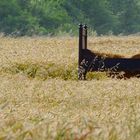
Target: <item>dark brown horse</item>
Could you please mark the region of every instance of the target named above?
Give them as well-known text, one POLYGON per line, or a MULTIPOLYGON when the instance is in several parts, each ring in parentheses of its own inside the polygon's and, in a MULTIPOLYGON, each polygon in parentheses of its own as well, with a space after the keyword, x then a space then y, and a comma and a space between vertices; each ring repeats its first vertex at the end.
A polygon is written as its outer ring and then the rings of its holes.
POLYGON ((86 79, 86 76, 87 72, 92 71, 107 71, 110 76, 116 74, 118 74, 117 78, 122 78, 119 75, 119 73, 123 71, 124 72, 123 77, 128 78, 135 76, 139 76, 140 72, 140 61, 139 54, 131 57, 132 58, 124 58, 123 56, 117 55, 111 55, 105 54, 95 53, 87 49, 83 49, 81 55, 82 53, 81 57, 82 61, 81 61, 79 70, 81 70, 81 73, 79 72, 81 79, 86 79))
POLYGON ((140 73, 140 54, 134 56, 130 58, 126 58, 119 55, 114 55, 102 54, 97 52, 93 52, 87 49, 87 26, 85 25, 80 24, 79 27, 79 58, 78 65, 79 63, 78 72, 78 78, 81 79, 86 79, 86 76, 87 72, 92 71, 105 71, 109 72, 109 76, 110 75, 122 72, 123 70, 124 74, 124 77, 129 78, 133 76, 138 76, 140 73))

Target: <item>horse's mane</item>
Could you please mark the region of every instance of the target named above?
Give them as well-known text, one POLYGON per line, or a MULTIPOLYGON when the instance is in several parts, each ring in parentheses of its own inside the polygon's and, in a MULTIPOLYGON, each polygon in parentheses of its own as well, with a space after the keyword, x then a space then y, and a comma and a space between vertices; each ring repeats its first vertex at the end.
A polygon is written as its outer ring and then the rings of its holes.
POLYGON ((137 54, 133 56, 130 58, 136 59, 140 59, 140 54, 137 54))
MULTIPOLYGON (((107 58, 128 58, 125 56, 116 54, 102 53, 101 53, 97 51, 90 51, 97 56, 101 56, 107 58)), ((132 56, 129 58, 135 59, 139 59, 140 58, 140 54, 137 54, 132 56)))
POLYGON ((101 53, 97 51, 90 51, 97 56, 101 56, 107 58, 125 58, 125 56, 120 55, 116 54, 102 53, 101 53))

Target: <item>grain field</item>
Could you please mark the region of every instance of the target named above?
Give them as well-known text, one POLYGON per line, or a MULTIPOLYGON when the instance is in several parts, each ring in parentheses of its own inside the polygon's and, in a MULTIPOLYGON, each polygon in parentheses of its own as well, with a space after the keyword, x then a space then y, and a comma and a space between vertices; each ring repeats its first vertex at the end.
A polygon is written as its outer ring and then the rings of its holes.
MULTIPOLYGON (((52 38, 48 37, 23 37, 19 38, 3 37, 1 35, 0 40, 0 140, 140 140, 140 78, 131 78, 126 80, 122 79, 112 79, 101 73, 95 73, 85 81, 78 81, 77 78, 78 44, 78 38, 68 37, 56 37, 52 38)), ((103 53, 123 55, 126 57, 130 57, 137 54, 140 54, 140 36, 134 36, 118 37, 112 36, 110 37, 90 37, 88 41, 88 45, 90 49, 103 53)))

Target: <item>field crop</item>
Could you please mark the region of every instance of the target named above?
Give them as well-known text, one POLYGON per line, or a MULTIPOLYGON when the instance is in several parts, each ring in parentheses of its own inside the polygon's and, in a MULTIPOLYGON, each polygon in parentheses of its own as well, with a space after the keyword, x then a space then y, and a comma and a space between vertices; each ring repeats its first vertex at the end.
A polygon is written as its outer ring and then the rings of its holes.
MULTIPOLYGON (((0 37, 0 140, 79 140, 140 140, 140 79, 136 78, 131 78, 126 80, 122 79, 112 79, 107 77, 105 73, 95 73, 91 76, 89 73, 87 81, 77 81, 77 74, 78 48, 78 38, 64 37, 48 38, 50 37, 24 37, 20 38, 0 37)), ((111 36, 113 37, 90 37, 88 43, 90 49, 104 53, 115 54, 122 55, 126 57, 130 57, 137 54, 140 54, 140 37, 136 36, 118 37, 111 36)))

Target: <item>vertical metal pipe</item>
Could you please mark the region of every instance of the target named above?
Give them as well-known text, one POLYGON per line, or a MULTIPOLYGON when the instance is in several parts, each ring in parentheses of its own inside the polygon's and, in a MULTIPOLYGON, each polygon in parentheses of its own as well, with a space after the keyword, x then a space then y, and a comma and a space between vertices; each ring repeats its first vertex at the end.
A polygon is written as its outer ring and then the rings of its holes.
POLYGON ((87 25, 85 23, 84 28, 84 48, 82 49, 87 49, 87 25))
POLYGON ((82 52, 83 46, 83 26, 81 23, 79 26, 79 52, 78 56, 79 54, 78 59, 78 79, 81 80, 82 78, 81 67, 81 63, 83 58, 81 57, 83 57, 82 54, 83 50, 82 52))
POLYGON ((85 63, 84 65, 84 62, 81 62, 84 60, 83 56, 83 52, 86 48, 87 50, 87 27, 85 24, 84 27, 81 23, 79 26, 79 50, 78 65, 78 79, 81 80, 85 80, 86 78, 86 71, 84 67, 85 63))
POLYGON ((79 26, 79 53, 78 64, 80 68, 80 64, 82 60, 82 55, 83 43, 82 39, 83 33, 83 25, 81 23, 79 26))
POLYGON ((84 51, 85 47, 85 29, 83 25, 83 29, 82 38, 82 48, 84 51))

